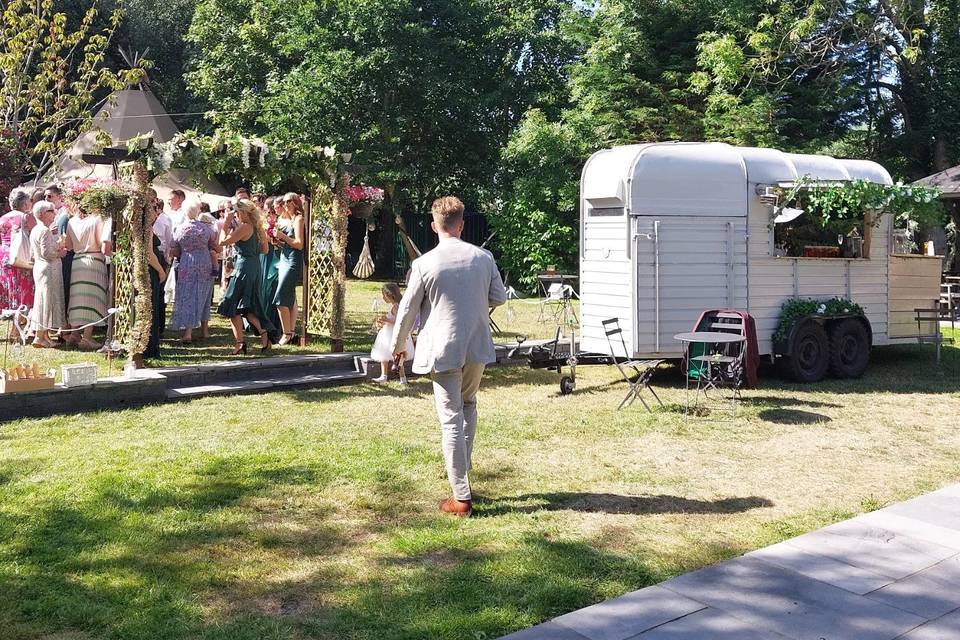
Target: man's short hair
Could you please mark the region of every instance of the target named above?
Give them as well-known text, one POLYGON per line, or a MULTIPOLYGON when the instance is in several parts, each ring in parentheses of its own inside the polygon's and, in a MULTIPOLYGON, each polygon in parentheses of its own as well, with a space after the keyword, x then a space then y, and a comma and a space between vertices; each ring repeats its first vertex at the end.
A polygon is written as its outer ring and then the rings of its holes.
POLYGON ((451 196, 445 196, 435 200, 432 205, 432 212, 433 220, 437 227, 447 231, 452 230, 463 221, 464 209, 464 205, 457 197, 451 196))
POLYGON ((171 196, 175 196, 182 200, 185 200, 186 198, 185 192, 179 189, 175 189, 171 191, 171 196))
POLYGON ((241 194, 246 194, 246 198, 250 198, 250 192, 248 188, 244 187, 238 187, 235 191, 235 198, 242 198, 241 194))
POLYGON ((55 185, 50 186, 46 187, 45 192, 54 194, 58 196, 62 196, 62 191, 59 187, 55 185))

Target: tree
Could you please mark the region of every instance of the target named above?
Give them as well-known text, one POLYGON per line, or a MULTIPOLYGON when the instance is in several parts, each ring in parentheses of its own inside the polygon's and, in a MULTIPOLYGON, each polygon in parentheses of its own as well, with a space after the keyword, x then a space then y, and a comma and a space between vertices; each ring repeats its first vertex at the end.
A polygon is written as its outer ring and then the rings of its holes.
POLYGON ((425 210, 433 196, 452 190, 476 205, 484 188, 492 183, 498 151, 530 101, 550 79, 553 41, 542 30, 561 1, 465 0, 461 2, 396 0, 203 0, 198 6, 188 39, 200 50, 188 79, 191 89, 217 106, 214 123, 263 136, 282 144, 293 141, 336 145, 341 151, 356 151, 354 161, 362 164, 394 194, 390 205, 396 212, 405 209, 425 210))
POLYGON ((503 179, 508 186, 499 205, 488 213, 491 226, 497 233, 496 246, 500 254, 500 266, 506 270, 511 283, 525 290, 535 290, 536 276, 549 265, 555 265, 565 273, 576 272, 578 259, 579 187, 576 178, 587 151, 569 126, 548 120, 542 111, 534 109, 528 112, 502 153, 503 179))
POLYGON ((750 127, 764 121, 762 140, 810 151, 845 139, 901 175, 918 178, 957 160, 955 113, 948 95, 957 88, 958 51, 957 4, 955 0, 775 0, 744 0, 728 3, 717 29, 702 35, 699 60, 702 71, 694 76, 694 87, 708 95, 709 133, 736 140, 750 139, 749 128, 723 128, 747 109, 759 116, 749 120, 750 127))
POLYGON ((612 145, 675 139, 700 139, 703 134, 703 98, 688 88, 688 76, 695 71, 697 36, 709 15, 701 3, 651 0, 603 0, 589 13, 569 12, 558 34, 568 42, 565 49, 569 53, 553 77, 571 80, 554 84, 547 109, 536 103, 510 137, 500 157, 499 190, 487 215, 497 233, 495 245, 501 254, 501 266, 510 273, 514 285, 532 291, 538 273, 551 264, 566 270, 576 270, 578 252, 577 231, 579 224, 579 178, 583 164, 592 152, 612 145))
POLYGON ((564 116, 591 138, 590 142, 597 147, 619 144, 677 139, 694 140, 703 138, 702 98, 688 87, 688 77, 695 70, 697 37, 709 19, 704 3, 675 0, 603 0, 585 24, 587 47, 582 59, 571 67, 570 99, 573 106, 564 116))
POLYGON ((54 0, 11 0, 4 5, 0 19, 2 38, 0 61, 0 115, 6 147, 18 150, 20 171, 27 174, 44 172, 74 139, 87 128, 92 117, 91 108, 108 92, 124 88, 142 80, 143 68, 113 71, 104 64, 112 36, 122 17, 120 8, 111 13, 106 28, 95 27, 99 14, 96 2, 84 12, 77 25, 68 25, 67 14, 54 11, 54 0))

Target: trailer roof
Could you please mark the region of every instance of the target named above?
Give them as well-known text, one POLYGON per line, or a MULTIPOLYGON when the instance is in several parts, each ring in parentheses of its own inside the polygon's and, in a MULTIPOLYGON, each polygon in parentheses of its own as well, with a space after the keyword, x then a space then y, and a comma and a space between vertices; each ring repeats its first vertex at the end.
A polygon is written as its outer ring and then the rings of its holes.
POLYGON ((785 153, 774 149, 736 147, 721 143, 678 143, 674 142, 622 146, 596 152, 583 169, 582 197, 595 207, 627 207, 632 214, 732 216, 746 216, 748 199, 752 196, 748 185, 774 185, 791 184, 801 178, 824 181, 847 181, 858 179, 884 184, 893 184, 889 173, 879 164, 861 160, 841 160, 826 156, 785 153))

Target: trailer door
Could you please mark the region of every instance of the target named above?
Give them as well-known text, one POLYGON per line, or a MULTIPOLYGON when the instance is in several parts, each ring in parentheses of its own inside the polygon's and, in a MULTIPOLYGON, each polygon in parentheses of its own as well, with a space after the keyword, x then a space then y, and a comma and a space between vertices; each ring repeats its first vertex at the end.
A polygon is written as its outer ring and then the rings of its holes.
POLYGON ((717 308, 748 309, 746 217, 720 217, 638 216, 635 230, 637 265, 637 305, 634 352, 636 356, 663 355, 672 357, 682 355, 682 345, 672 337, 676 334, 693 330, 694 324, 703 310, 717 308))

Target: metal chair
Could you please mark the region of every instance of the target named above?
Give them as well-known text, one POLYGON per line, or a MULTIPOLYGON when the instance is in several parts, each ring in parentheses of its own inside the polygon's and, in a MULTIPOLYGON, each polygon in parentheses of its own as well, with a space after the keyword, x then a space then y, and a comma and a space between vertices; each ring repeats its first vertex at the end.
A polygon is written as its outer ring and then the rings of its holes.
POLYGON ((942 336, 940 321, 948 321, 953 332, 956 328, 954 313, 945 313, 939 308, 916 308, 915 311, 918 328, 917 340, 919 344, 934 344, 936 348, 936 362, 938 366, 941 362, 941 352, 943 344, 954 344, 954 338, 942 336), (929 325, 926 329, 923 324, 929 325), (928 328, 932 326, 932 331, 928 328))
POLYGON ((661 359, 632 359, 629 354, 618 317, 602 321, 602 322, 611 357, 614 363, 629 386, 628 392, 618 407, 618 411, 625 406, 630 406, 637 398, 651 414, 652 410, 641 394, 644 389, 648 390, 663 408, 664 404, 649 383, 657 367, 665 361, 661 359), (623 356, 622 358, 617 355, 614 345, 614 336, 618 336, 623 356))
POLYGON ((737 343, 727 343, 713 353, 704 353, 689 359, 701 366, 695 367, 687 367, 688 376, 693 375, 697 381, 697 392, 695 404, 699 402, 699 395, 702 391, 706 398, 708 391, 729 388, 732 394, 731 400, 735 414, 738 400, 742 400, 742 390, 745 380, 745 357, 747 349, 745 324, 742 315, 729 312, 718 312, 707 316, 702 324, 696 330, 731 334, 744 337, 744 341, 737 343))

